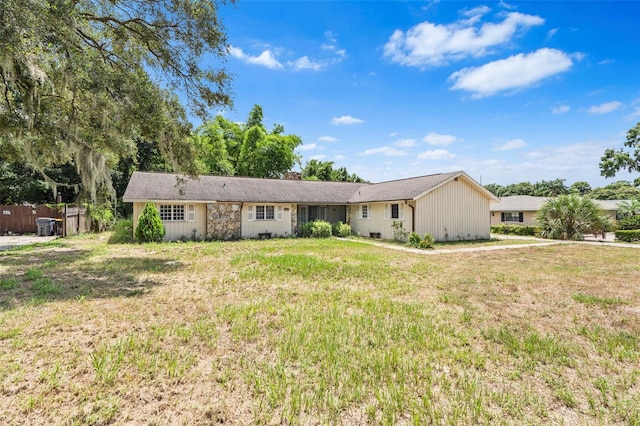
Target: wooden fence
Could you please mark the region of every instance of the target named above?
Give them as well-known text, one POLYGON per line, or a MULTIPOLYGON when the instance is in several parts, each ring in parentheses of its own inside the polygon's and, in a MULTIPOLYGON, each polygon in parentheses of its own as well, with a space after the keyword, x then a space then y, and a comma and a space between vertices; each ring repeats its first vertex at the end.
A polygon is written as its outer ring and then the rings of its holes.
POLYGON ((32 206, 0 205, 0 235, 19 234, 38 234, 37 218, 50 218, 57 219, 56 232, 60 235, 64 236, 87 232, 90 230, 90 219, 85 209, 83 208, 65 206, 60 208, 52 208, 44 205, 32 206))

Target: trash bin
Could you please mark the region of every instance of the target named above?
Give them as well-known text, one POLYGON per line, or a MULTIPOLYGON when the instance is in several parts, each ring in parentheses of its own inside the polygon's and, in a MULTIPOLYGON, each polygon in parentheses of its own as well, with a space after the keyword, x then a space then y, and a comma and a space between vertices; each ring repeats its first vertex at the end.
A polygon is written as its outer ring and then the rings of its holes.
POLYGON ((60 236, 64 235, 63 234, 63 220, 58 218, 56 218, 55 221, 55 229, 54 231, 55 235, 60 236))
POLYGON ((53 235, 53 232, 55 224, 55 218, 37 218, 36 220, 38 231, 38 236, 49 236, 53 235))

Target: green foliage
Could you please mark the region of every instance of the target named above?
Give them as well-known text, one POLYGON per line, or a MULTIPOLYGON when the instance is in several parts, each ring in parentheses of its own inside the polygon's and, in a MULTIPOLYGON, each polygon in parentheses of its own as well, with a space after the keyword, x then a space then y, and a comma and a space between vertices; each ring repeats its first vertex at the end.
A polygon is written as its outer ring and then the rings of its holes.
POLYGON ((561 195, 569 193, 569 189, 564 185, 565 179, 557 179, 549 181, 544 180, 532 184, 529 182, 523 182, 504 186, 497 184, 488 184, 483 187, 499 197, 511 196, 518 195, 543 196, 549 197, 561 195))
POLYGON ((419 247, 421 240, 422 240, 420 234, 419 234, 415 232, 411 232, 408 238, 408 245, 415 248, 419 247))
POLYGON ((567 240, 584 240, 584 234, 604 235, 607 229, 611 227, 611 221, 608 216, 593 200, 573 194, 550 198, 542 207, 537 214, 536 219, 540 232, 540 236, 544 238, 567 240))
POLYGON ((397 241, 402 242, 406 242, 409 234, 409 231, 404 230, 404 225, 402 221, 395 221, 394 219, 391 226, 393 230, 394 240, 397 241))
POLYGON ((313 221, 304 223, 299 226, 298 231, 299 236, 306 238, 312 237, 315 238, 329 238, 332 234, 332 226, 330 222, 320 220, 313 221))
POLYGON ((640 229, 637 229, 633 230, 617 230, 615 233, 615 238, 620 241, 627 242, 640 242, 640 229))
POLYGON ((133 235, 133 224, 131 219, 122 219, 117 221, 116 221, 113 227, 111 235, 109 239, 109 244, 126 244, 135 242, 133 235))
POLYGON ((636 216, 627 217, 627 218, 619 220, 617 223, 617 229, 620 230, 635 230, 640 229, 640 215, 636 215, 636 216))
POLYGON ((233 123, 218 115, 213 121, 207 122, 197 130, 192 139, 196 148, 198 169, 201 173, 219 175, 232 175, 266 178, 281 178, 299 161, 299 157, 294 153, 296 147, 302 143, 301 139, 295 135, 285 135, 283 126, 275 125, 272 131, 268 132, 262 123, 262 108, 255 104, 244 126, 233 123))
POLYGON ((91 221, 91 231, 96 232, 103 232, 111 227, 115 220, 112 206, 110 202, 105 202, 100 204, 89 204, 85 205, 91 221))
POLYGON ((312 222, 312 228, 311 237, 316 238, 329 238, 332 234, 332 227, 330 223, 326 221, 322 220, 317 220, 312 222))
POLYGON ((163 240, 165 233, 165 229, 157 209, 153 203, 146 203, 146 204, 138 220, 138 225, 135 232, 135 235, 138 242, 160 242, 163 240))
MULTIPOLYGON (((611 149, 607 149, 601 159, 600 165, 601 175, 607 177, 614 177, 620 170, 625 170, 630 173, 634 172, 640 172, 640 121, 635 126, 628 131, 624 145, 628 150, 622 148, 618 150, 611 149)), ((637 178, 635 186, 640 186, 640 178, 637 178)))
POLYGON ((342 222, 338 228, 338 232, 337 236, 345 238, 348 237, 352 234, 352 230, 350 225, 342 222))
POLYGON ((616 213, 618 217, 625 218, 636 216, 636 215, 640 217, 640 199, 636 200, 623 201, 619 204, 616 213))
POLYGON ((434 247, 435 241, 432 235, 426 232, 422 238, 419 233, 414 232, 410 232, 408 240, 408 245, 415 248, 426 249, 430 249, 434 247))
POLYGON ((304 180, 336 181, 343 182, 349 182, 364 183, 366 181, 355 174, 350 175, 345 167, 341 167, 337 169, 333 169, 334 162, 330 161, 324 161, 313 159, 308 161, 301 171, 304 180))
POLYGON ((595 189, 588 194, 589 198, 600 200, 619 200, 636 198, 640 198, 640 189, 627 181, 617 181, 603 187, 595 189))
POLYGON ((534 226, 510 225, 500 224, 502 225, 495 225, 491 226, 491 233, 506 235, 531 236, 535 236, 538 235, 540 231, 539 227, 534 226))
POLYGON ((298 228, 298 233, 300 237, 307 238, 311 237, 312 232, 313 228, 312 229, 313 222, 306 222, 304 223, 299 225, 298 228))
POLYGON ((227 55, 227 40, 217 15, 218 4, 201 0, 192 1, 156 2, 147 0, 111 1, 88 0, 79 2, 25 2, 17 0, 3 0, 0 10, 0 58, 0 93, 0 151, 11 154, 11 161, 23 162, 38 172, 54 193, 62 183, 49 171, 67 164, 77 171, 85 199, 95 203, 97 199, 113 197, 111 171, 119 159, 131 153, 135 135, 158 143, 164 156, 183 172, 195 173, 193 152, 187 137, 191 128, 186 112, 175 94, 163 89, 169 87, 183 93, 193 113, 202 119, 219 105, 231 105, 228 87, 229 78, 224 71, 205 66, 227 55))

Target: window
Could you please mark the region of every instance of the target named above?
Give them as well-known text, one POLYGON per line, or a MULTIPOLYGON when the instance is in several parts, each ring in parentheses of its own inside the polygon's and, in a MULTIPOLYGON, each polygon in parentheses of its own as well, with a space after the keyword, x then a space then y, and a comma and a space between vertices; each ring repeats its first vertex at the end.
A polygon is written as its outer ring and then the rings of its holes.
POLYGON ((404 204, 396 203, 392 204, 384 204, 384 219, 387 220, 390 218, 393 219, 404 220, 404 204))
POLYGON ((364 219, 368 219, 369 217, 369 206, 367 205, 362 205, 361 208, 361 218, 364 219))
POLYGON ((391 218, 394 219, 399 219, 399 205, 397 204, 391 204, 391 218))
POLYGON ((502 215, 502 222, 523 222, 523 213, 521 212, 503 212, 502 215))
MULTIPOLYGON (((162 221, 185 221, 185 206, 181 204, 177 205, 160 205, 159 214, 160 212, 160 217, 162 221)), ((194 216, 195 214, 195 206, 194 209, 194 216)))
MULTIPOLYGON (((275 207, 271 205, 256 205, 255 208, 256 215, 255 220, 275 220, 275 207)), ((279 211, 279 218, 281 217, 281 213, 279 211)), ((250 217, 249 220, 253 220, 250 217)), ((248 210, 251 211, 251 209, 248 210)))

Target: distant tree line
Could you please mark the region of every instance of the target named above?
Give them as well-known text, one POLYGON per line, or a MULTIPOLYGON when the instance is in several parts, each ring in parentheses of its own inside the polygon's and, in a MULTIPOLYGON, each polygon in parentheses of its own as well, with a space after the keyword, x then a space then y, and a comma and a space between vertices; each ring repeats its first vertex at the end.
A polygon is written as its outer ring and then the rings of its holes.
POLYGON ((593 189, 589 183, 584 181, 578 181, 569 186, 564 185, 565 179, 556 179, 548 181, 544 180, 535 183, 523 182, 504 186, 497 184, 490 184, 483 186, 488 190, 498 197, 502 197, 518 195, 523 195, 547 197, 555 197, 561 195, 575 194, 587 197, 592 199, 605 200, 634 199, 640 197, 640 188, 631 182, 625 181, 617 181, 603 187, 593 189))

